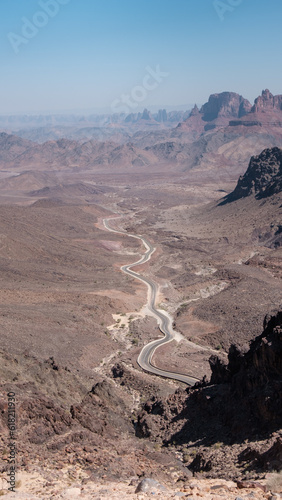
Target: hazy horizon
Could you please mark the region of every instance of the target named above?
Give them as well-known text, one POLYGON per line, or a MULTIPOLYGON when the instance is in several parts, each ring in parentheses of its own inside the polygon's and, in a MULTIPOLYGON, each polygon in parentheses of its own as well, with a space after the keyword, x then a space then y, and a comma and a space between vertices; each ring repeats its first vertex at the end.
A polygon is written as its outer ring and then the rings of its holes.
MULTIPOLYGON (((78 109, 52 110, 45 110, 23 111, 18 113, 14 112, 0 113, 0 116, 25 116, 23 115, 31 116, 44 115, 42 116, 55 115, 74 115, 78 116, 83 115, 83 116, 96 115, 110 115, 114 113, 110 109, 106 108, 83 109, 77 108, 78 109)), ((154 114, 158 112, 158 110, 162 109, 166 109, 168 111, 187 111, 191 110, 194 105, 200 106, 205 103, 192 103, 185 105, 177 105, 173 106, 164 104, 139 107, 132 111, 134 113, 142 113, 146 109, 154 114)))

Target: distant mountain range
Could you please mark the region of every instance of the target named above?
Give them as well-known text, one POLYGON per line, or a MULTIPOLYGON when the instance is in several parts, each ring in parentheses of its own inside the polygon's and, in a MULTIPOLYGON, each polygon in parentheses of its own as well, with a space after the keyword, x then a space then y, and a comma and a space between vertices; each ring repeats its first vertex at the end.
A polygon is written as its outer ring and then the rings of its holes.
POLYGON ((67 138, 77 140, 85 140, 89 139, 104 140, 111 139, 118 143, 125 143, 137 130, 150 129, 172 128, 189 116, 190 110, 183 111, 179 110, 169 111, 165 109, 160 109, 155 114, 145 109, 142 113, 140 112, 131 113, 127 115, 123 113, 96 115, 38 115, 16 115, 12 116, 0 115, 0 130, 9 133, 40 143, 50 140, 55 140, 61 138, 67 138))
POLYGON ((94 126, 82 120, 81 127, 49 126, 19 132, 17 136, 4 132, 0 134, 0 160, 2 167, 44 170, 46 166, 57 169, 61 167, 78 168, 82 167, 95 170, 132 168, 136 169, 154 166, 159 169, 164 164, 180 171, 207 172, 213 175, 220 175, 235 179, 244 172, 246 164, 251 156, 259 154, 264 148, 282 147, 282 95, 273 96, 269 90, 264 90, 252 105, 240 95, 233 92, 225 92, 211 95, 208 101, 199 110, 196 105, 190 113, 160 111, 155 115, 146 110, 142 113, 125 115, 122 123, 109 123, 102 126, 94 126), (49 140, 41 142, 46 135, 49 140), (56 139, 52 136, 63 136, 56 139), (37 139, 31 141, 31 136, 37 139))

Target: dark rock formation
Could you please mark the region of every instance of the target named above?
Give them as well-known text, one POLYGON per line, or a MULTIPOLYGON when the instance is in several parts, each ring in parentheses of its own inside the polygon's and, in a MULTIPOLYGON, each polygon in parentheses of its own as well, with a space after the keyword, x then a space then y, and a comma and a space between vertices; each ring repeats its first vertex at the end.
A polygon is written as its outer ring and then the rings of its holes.
MULTIPOLYGON (((165 400, 158 400, 154 398, 148 401, 138 416, 137 433, 140 437, 150 437, 168 443, 175 442, 181 444, 192 442, 200 442, 205 446, 221 442, 231 445, 235 443, 243 443, 245 439, 254 439, 265 438, 282 427, 282 310, 276 314, 265 318, 263 333, 252 342, 248 351, 244 353, 232 346, 229 352, 228 363, 224 363, 212 356, 211 363, 212 375, 210 383, 204 383, 197 387, 190 388, 185 391, 179 391, 165 400)), ((201 457, 195 457, 195 470, 203 467, 201 457)), ((204 468, 209 469, 210 464, 205 464, 204 468)))
POLYGON ((282 191, 282 150, 276 147, 269 149, 265 149, 260 155, 252 157, 247 170, 245 174, 239 178, 237 185, 234 191, 227 196, 221 204, 223 204, 237 200, 254 194, 257 199, 266 198, 282 191))
MULTIPOLYGON (((218 377, 218 383, 224 383, 229 380, 231 394, 238 404, 242 406, 251 419, 252 423, 257 422, 258 428, 267 430, 269 428, 278 428, 282 427, 282 321, 282 310, 274 316, 266 317, 264 323, 264 332, 251 343, 249 351, 243 355, 235 348, 231 348, 229 354, 229 363, 222 372, 223 373, 222 380, 218 377)), ((214 369, 212 363, 210 368, 214 369)))

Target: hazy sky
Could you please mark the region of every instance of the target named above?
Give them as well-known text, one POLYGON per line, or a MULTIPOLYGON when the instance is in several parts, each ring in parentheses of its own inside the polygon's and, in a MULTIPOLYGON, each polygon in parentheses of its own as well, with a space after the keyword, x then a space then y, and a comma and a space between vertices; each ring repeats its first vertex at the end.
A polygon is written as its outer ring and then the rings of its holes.
POLYGON ((237 92, 252 101, 266 87, 276 94, 282 93, 282 66, 281 62, 282 32, 281 28, 282 8, 281 0, 44 0, 0 0, 1 66, 0 90, 2 99, 0 113, 79 110, 132 111, 152 105, 176 105, 205 102, 211 93, 228 90, 237 92))

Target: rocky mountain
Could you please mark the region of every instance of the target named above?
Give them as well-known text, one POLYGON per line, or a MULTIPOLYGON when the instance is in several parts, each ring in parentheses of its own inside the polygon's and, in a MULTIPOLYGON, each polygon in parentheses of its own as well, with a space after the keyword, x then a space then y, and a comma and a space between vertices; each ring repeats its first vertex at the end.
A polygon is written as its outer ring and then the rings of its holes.
POLYGON ((195 106, 191 112, 190 115, 183 123, 179 124, 179 129, 191 129, 196 128, 197 131, 202 133, 213 129, 219 126, 227 125, 231 119, 239 118, 244 116, 250 112, 252 107, 249 101, 238 94, 233 92, 223 92, 218 94, 212 94, 209 98, 208 102, 203 105, 200 110, 195 106))
POLYGON ((237 117, 239 118, 247 114, 251 109, 251 105, 249 101, 238 94, 233 92, 223 92, 219 94, 212 94, 209 98, 208 102, 203 105, 201 109, 201 112, 203 116, 203 120, 207 122, 213 121, 217 119, 221 119, 222 123, 232 117, 237 117))
POLYGON ((110 141, 101 142, 94 140, 84 142, 81 144, 75 141, 74 142, 74 146, 71 150, 67 150, 59 159, 62 165, 70 166, 73 165, 85 166, 92 165, 99 156, 110 154, 118 145, 110 141))
MULTIPOLYGON (((72 151, 77 145, 76 141, 71 141, 67 139, 60 139, 56 141, 49 141, 42 144, 38 144, 28 141, 24 141, 21 153, 12 158, 12 163, 9 164, 9 166, 18 167, 24 166, 37 165, 56 164, 60 157, 64 157, 66 154, 70 155, 72 151)), ((16 136, 12 136, 14 142, 21 144, 22 139, 16 136)))
POLYGON ((33 145, 32 142, 26 140, 16 136, 10 134, 4 133, 0 133, 0 161, 4 163, 12 161, 16 159, 20 155, 33 145))
POLYGON ((249 126, 253 126, 265 124, 272 124, 277 122, 277 126, 281 126, 282 120, 282 95, 278 95, 274 96, 268 89, 262 91, 262 95, 256 98, 253 107, 249 101, 238 94, 233 92, 224 92, 217 94, 212 94, 209 98, 208 102, 203 105, 200 110, 195 106, 190 114, 189 118, 179 125, 181 129, 197 123, 199 129, 199 123, 195 121, 195 116, 201 117, 202 123, 202 128, 204 132, 220 126, 225 126, 229 125, 234 126, 242 125, 249 126))
POLYGON ((274 127, 282 127, 282 95, 274 95, 267 89, 263 90, 261 95, 255 99, 254 104, 251 109, 242 119, 238 120, 231 120, 230 123, 231 126, 236 126, 241 125, 251 127, 255 126, 274 127))
POLYGON ((165 140, 164 142, 160 142, 149 147, 145 147, 145 151, 153 153, 155 157, 164 162, 168 162, 176 164, 181 164, 185 162, 192 162, 194 157, 193 156, 193 147, 189 144, 172 139, 173 140, 165 140))
POLYGON ((274 96, 268 89, 262 91, 262 95, 256 98, 253 107, 249 101, 238 94, 233 92, 224 92, 217 94, 212 94, 209 98, 208 102, 203 105, 199 111, 196 105, 186 120, 178 125, 178 133, 185 131, 194 130, 200 133, 204 133, 222 126, 229 126, 233 127, 244 126, 252 127, 261 126, 282 126, 282 95, 278 95, 274 96))
MULTIPOLYGON (((230 182, 234 182, 244 172, 246 163, 252 155, 260 154, 264 148, 282 147, 282 125, 281 96, 274 96, 267 89, 255 101, 254 107, 241 96, 233 92, 225 92, 211 95, 208 101, 200 109, 195 105, 188 118, 173 127, 174 120, 184 117, 184 112, 168 112, 162 109, 155 115, 146 109, 141 113, 134 113, 123 117, 123 123, 111 121, 102 127, 93 126, 82 120, 80 128, 67 127, 59 129, 49 128, 44 132, 32 133, 41 143, 45 133, 54 139, 38 144, 11 135, 3 134, 0 138, 0 158, 9 163, 9 168, 42 169, 44 165, 59 168, 67 167, 74 168, 86 167, 100 170, 105 166, 116 169, 132 167, 149 167, 160 168, 160 164, 167 164, 176 171, 190 171, 193 176, 204 177, 218 175, 230 182), (67 138, 57 139, 61 134, 65 134, 67 138)), ((29 137, 29 130, 24 130, 25 137, 29 137)))
POLYGON ((19 169, 23 167, 30 170, 33 167, 37 171, 46 168, 46 166, 59 168, 64 167, 74 167, 100 168, 104 166, 124 167, 133 166, 137 167, 156 164, 158 160, 153 152, 137 148, 134 144, 130 143, 119 145, 110 141, 102 142, 92 140, 81 143, 65 139, 60 139, 56 141, 48 141, 42 144, 33 143, 14 136, 9 136, 3 133, 2 144, 2 156, 1 153, 1 137, 0 140, 0 159, 6 166, 19 169))
MULTIPOLYGON (((41 143, 62 138, 73 140, 85 141, 89 140, 110 141, 121 144, 131 141, 134 135, 139 131, 145 135, 148 131, 153 134, 153 139, 149 142, 158 143, 158 131, 164 130, 168 139, 175 137, 185 142, 198 139, 201 134, 206 134, 223 127, 245 127, 272 126, 281 127, 282 121, 282 95, 274 95, 267 89, 262 91, 262 95, 255 99, 253 107, 249 101, 237 93, 228 91, 212 94, 207 101, 200 109, 196 106, 190 111, 169 111, 162 109, 153 113, 146 109, 141 112, 135 112, 127 115, 123 113, 116 113, 112 115, 78 115, 0 116, 0 126, 3 131, 15 134, 25 139, 41 143)), ((234 132, 241 132, 240 128, 234 132)), ((148 141, 144 146, 149 146, 148 141)))
POLYGON ((235 190, 226 197, 225 202, 231 202, 235 200, 249 196, 253 194, 257 199, 266 198, 282 191, 282 150, 276 147, 270 149, 266 149, 260 154, 251 158, 248 168, 244 175, 240 177, 235 190))
POLYGON ((95 159, 95 165, 105 165, 112 166, 112 165, 124 167, 129 165, 137 167, 148 166, 153 164, 157 162, 157 158, 155 157, 153 152, 140 149, 135 147, 131 142, 127 144, 121 145, 113 149, 109 153, 103 154, 99 156, 95 159))
POLYGON ((263 149, 274 147, 282 147, 282 113, 280 109, 281 96, 274 96, 267 90, 262 92, 262 96, 256 99, 254 107, 250 107, 247 101, 239 96, 230 98, 231 93, 218 94, 215 99, 212 95, 208 102, 199 110, 196 106, 192 111, 189 118, 170 132, 170 137, 182 144, 186 143, 190 145, 190 154, 182 163, 185 170, 192 168, 202 176, 206 176, 210 170, 215 175, 225 175, 227 179, 234 180, 245 171, 245 165, 251 156, 260 154, 263 149), (238 117, 231 119, 231 113, 238 117), (212 119, 206 122, 204 119, 212 119))
POLYGON ((251 112, 255 113, 257 112, 276 111, 282 111, 282 95, 278 95, 274 96, 268 89, 264 90, 263 89, 261 96, 255 99, 254 105, 252 108, 251 112))
POLYGON ((185 140, 188 134, 188 139, 196 139, 202 134, 209 129, 215 128, 215 125, 208 126, 204 123, 202 114, 196 104, 190 114, 188 118, 182 122, 180 122, 175 130, 173 130, 171 135, 185 140))

